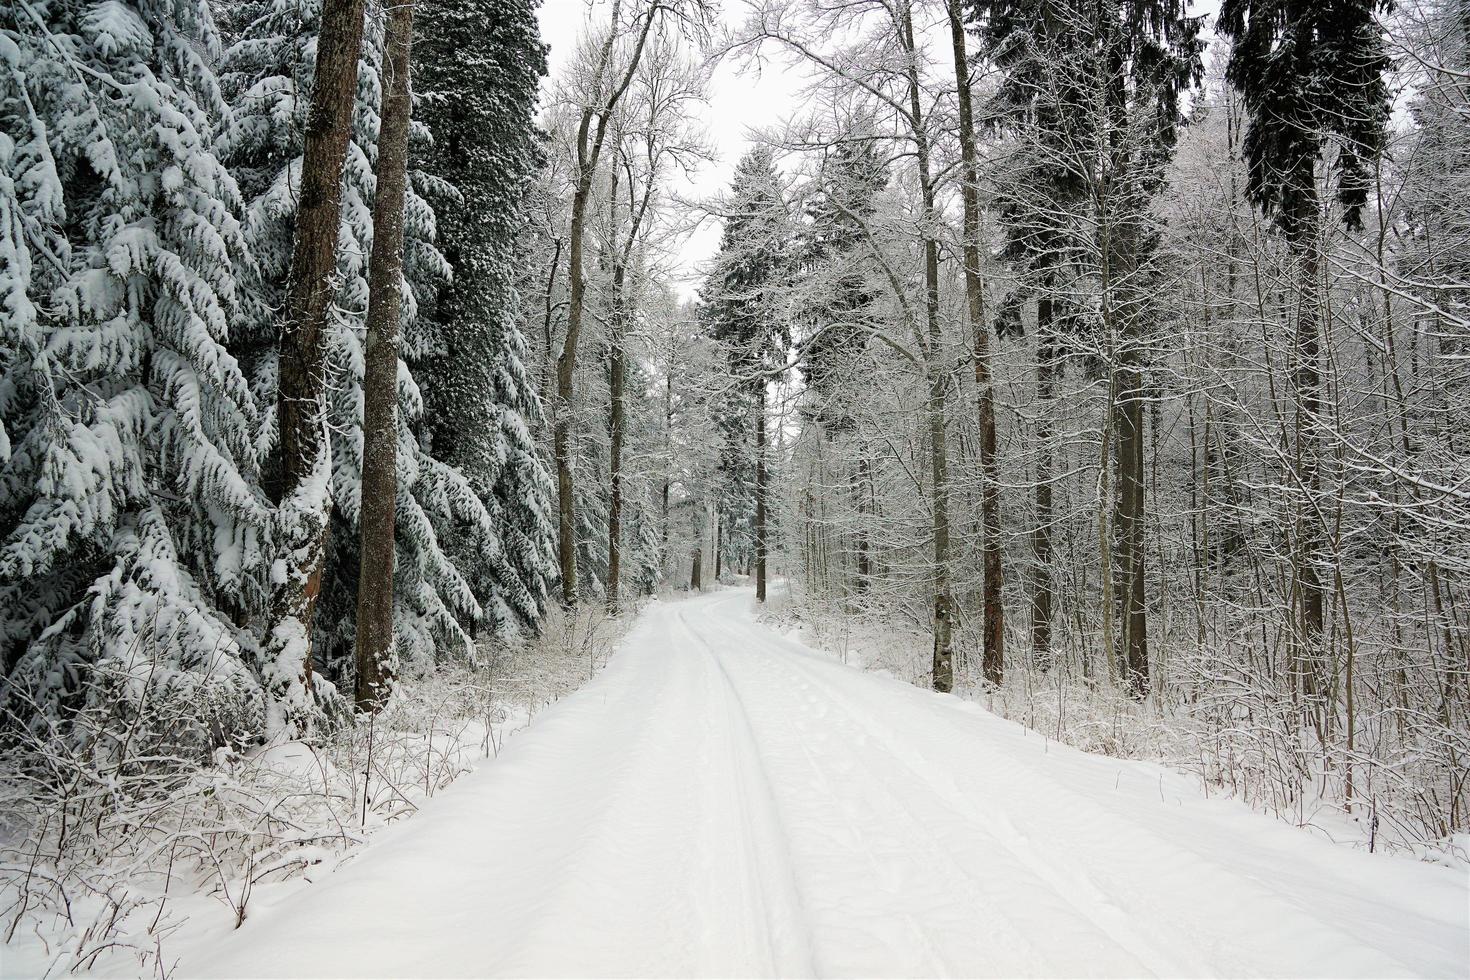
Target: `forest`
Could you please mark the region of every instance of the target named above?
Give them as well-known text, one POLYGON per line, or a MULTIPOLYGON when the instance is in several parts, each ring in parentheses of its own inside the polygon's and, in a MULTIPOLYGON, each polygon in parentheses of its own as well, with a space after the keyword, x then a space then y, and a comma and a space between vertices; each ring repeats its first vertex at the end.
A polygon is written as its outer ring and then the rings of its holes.
POLYGON ((87 970, 125 950, 135 970, 168 975, 155 937, 176 875, 225 904, 241 925, 254 886, 295 877, 416 809, 541 708, 588 682, 648 608, 723 589, 752 588, 753 616, 843 659, 975 704, 1066 746, 1183 771, 1208 793, 1378 849, 1464 862, 1470 818, 1470 9, 1465 0, 1099 0, 545 0, 446 0, 0 0, 0 906, 0 932, 55 936, 48 969, 87 970), (774 72, 791 94, 742 128, 712 108, 774 72), (152 875, 162 893, 119 886, 152 875))

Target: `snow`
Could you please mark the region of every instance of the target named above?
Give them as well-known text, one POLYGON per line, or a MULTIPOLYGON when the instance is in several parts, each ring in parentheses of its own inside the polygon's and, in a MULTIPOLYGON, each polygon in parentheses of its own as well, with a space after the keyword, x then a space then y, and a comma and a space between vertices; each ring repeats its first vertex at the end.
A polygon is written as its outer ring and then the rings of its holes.
POLYGON ((187 976, 784 975, 1138 976, 1142 975, 1455 976, 1470 966, 1470 887, 1462 870, 1337 846, 1228 801, 1203 798, 1191 779, 1157 766, 1078 753, 963 701, 845 666, 755 623, 750 592, 738 589, 650 605, 605 671, 509 742, 497 760, 455 784, 413 819, 384 831, 343 869, 271 906, 254 906, 240 930, 207 937, 177 968, 187 976))
POLYGON ((83 28, 97 54, 104 60, 140 55, 153 45, 154 40, 139 12, 120 0, 103 0, 88 8, 82 19, 83 28))

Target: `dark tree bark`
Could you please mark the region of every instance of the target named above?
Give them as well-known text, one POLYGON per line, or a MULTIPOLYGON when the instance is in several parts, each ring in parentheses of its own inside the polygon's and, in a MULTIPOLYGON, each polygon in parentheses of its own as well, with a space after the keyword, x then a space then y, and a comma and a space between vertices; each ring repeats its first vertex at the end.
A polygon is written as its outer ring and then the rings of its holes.
POLYGON ((871 518, 868 502, 871 491, 871 464, 865 453, 859 460, 855 483, 856 508, 859 518, 855 534, 856 570, 855 594, 862 596, 866 594, 870 586, 872 567, 869 551, 868 524, 871 518))
POLYGON ((973 365, 976 388, 979 431, 979 455, 982 474, 983 578, 983 672, 987 681, 999 685, 1004 679, 1004 621, 1000 515, 999 475, 996 457, 997 442, 988 332, 984 321, 983 298, 979 253, 980 219, 977 160, 970 81, 963 12, 959 0, 949 0, 947 5, 958 97, 958 134, 961 151, 961 175, 964 216, 962 252, 970 331, 973 337, 973 365))
POLYGON ((723 525, 721 508, 717 506, 715 512, 714 572, 714 581, 718 584, 722 571, 722 541, 723 525))
MULTIPOLYGON (((1113 428, 1115 458, 1114 537, 1114 602, 1119 618, 1121 656, 1127 690, 1134 698, 1145 698, 1150 687, 1146 615, 1145 474, 1144 391, 1142 319, 1137 284, 1140 231, 1137 218, 1143 203, 1124 196, 1119 209, 1120 215, 1108 238, 1111 285, 1115 298, 1112 312, 1119 340, 1114 373, 1113 428)), ((1120 152, 1114 171, 1122 175, 1129 164, 1120 152)))
POLYGON ((1295 567, 1300 615, 1299 661, 1297 668, 1305 694, 1316 692, 1320 655, 1319 646, 1324 626, 1324 595, 1317 569, 1322 547, 1321 524, 1315 511, 1321 479, 1317 431, 1324 408, 1321 377, 1320 308, 1320 254, 1318 208, 1313 161, 1305 160, 1284 204, 1292 210, 1291 231, 1286 237, 1297 267, 1299 302, 1295 332, 1296 364, 1293 376, 1297 404, 1295 460, 1296 477, 1304 498, 1299 511, 1295 532, 1296 544, 1295 567))
POLYGON ((562 238, 554 238, 552 255, 550 259, 544 296, 543 328, 544 355, 539 390, 543 404, 549 405, 552 401, 552 367, 554 354, 553 331, 553 315, 555 308, 553 301, 556 279, 564 243, 562 238))
POLYGON ((608 523, 608 564, 606 588, 606 605, 610 613, 618 612, 621 562, 622 456, 625 425, 624 394, 626 367, 623 346, 625 321, 624 296, 625 266, 620 260, 614 270, 612 293, 612 312, 609 323, 610 444, 609 456, 610 492, 608 523))
MULTIPOLYGON (((624 347, 628 323, 632 322, 634 312, 629 305, 626 287, 627 271, 654 193, 655 175, 654 145, 650 136, 648 143, 648 173, 641 196, 636 200, 631 169, 629 173, 629 228, 617 244, 611 257, 613 268, 608 326, 610 415, 608 554, 609 558, 605 600, 608 612, 616 614, 620 599, 620 575, 622 551, 621 531, 623 502, 622 475, 622 457, 626 426, 625 397, 627 356, 624 347)), ((610 227, 616 234, 618 227, 619 169, 615 164, 610 185, 610 227)), ((665 519, 668 503, 665 497, 665 519)))
POLYGON ((1141 371, 1134 361, 1135 356, 1125 352, 1118 373, 1119 391, 1115 406, 1114 424, 1116 436, 1115 556, 1119 573, 1114 583, 1120 616, 1124 665, 1128 690, 1135 697, 1144 697, 1150 688, 1146 620, 1144 516, 1144 460, 1145 446, 1141 371))
POLYGON ((296 228, 281 344, 278 410, 281 446, 281 479, 272 497, 289 513, 280 544, 287 571, 272 600, 272 627, 266 645, 276 657, 299 648, 302 658, 300 680, 308 694, 312 689, 311 634, 325 551, 329 509, 328 458, 325 423, 325 325, 332 289, 340 222, 340 184, 356 99, 358 65, 363 29, 363 0, 323 0, 311 108, 307 119, 296 228))
MULTIPOLYGON (((556 366, 557 392, 553 425, 553 453, 557 475, 558 499, 558 553, 560 566, 563 604, 574 605, 577 598, 577 580, 573 476, 571 472, 570 444, 571 404, 574 373, 585 297, 585 274, 583 263, 585 215, 595 161, 584 166, 583 177, 574 193, 569 234, 569 287, 567 328, 556 366)), ((583 131, 587 129, 588 114, 584 114, 583 131)))
POLYGON ((756 444, 755 570, 756 580, 756 599, 760 602, 766 602, 767 586, 767 476, 766 453, 767 444, 766 421, 766 402, 765 383, 762 379, 758 385, 755 414, 756 444))
POLYGON ((1031 536, 1035 565, 1031 612, 1031 640, 1034 663, 1043 670, 1049 669, 1052 661, 1051 648, 1052 611, 1054 601, 1051 564, 1053 507, 1051 442, 1052 436, 1050 413, 1056 396, 1057 367, 1054 328, 1054 301, 1044 294, 1037 303, 1038 361, 1037 366, 1037 468, 1035 494, 1035 525, 1031 536))
POLYGON ((673 362, 671 357, 665 377, 664 394, 664 445, 663 476, 661 492, 661 542, 660 557, 661 567, 668 570, 669 564, 670 517, 670 490, 671 486, 670 469, 672 462, 672 421, 673 417, 672 374, 673 362))
POLYGON ((1101 186, 1106 226, 1104 244, 1110 327, 1118 339, 1113 380, 1112 428, 1115 445, 1114 552, 1114 606, 1118 612, 1124 679, 1130 695, 1142 699, 1150 689, 1146 622, 1145 535, 1145 438, 1143 426, 1144 391, 1144 304, 1139 280, 1144 243, 1143 216, 1148 203, 1135 168, 1143 165, 1126 141, 1129 128, 1127 45, 1119 24, 1107 17, 1100 24, 1107 68, 1106 108, 1109 119, 1108 167, 1101 186))
POLYGON ((364 436, 361 513, 361 549, 356 619, 357 706, 374 712, 381 706, 392 679, 395 524, 397 485, 397 373, 399 358, 406 174, 411 110, 410 72, 413 14, 413 0, 396 0, 390 9, 386 31, 386 67, 377 159, 364 372, 364 436))
POLYGON ((923 348, 924 366, 928 388, 927 417, 930 445, 933 527, 933 597, 934 637, 932 667, 932 686, 935 691, 946 692, 953 690, 953 603, 949 570, 950 552, 949 497, 945 422, 948 376, 940 361, 942 343, 938 249, 933 230, 942 224, 936 204, 929 145, 922 105, 923 96, 917 69, 917 57, 910 3, 904 2, 895 14, 897 37, 907 56, 906 77, 909 102, 907 120, 915 145, 924 222, 923 245, 925 279, 924 327, 918 338, 923 348))

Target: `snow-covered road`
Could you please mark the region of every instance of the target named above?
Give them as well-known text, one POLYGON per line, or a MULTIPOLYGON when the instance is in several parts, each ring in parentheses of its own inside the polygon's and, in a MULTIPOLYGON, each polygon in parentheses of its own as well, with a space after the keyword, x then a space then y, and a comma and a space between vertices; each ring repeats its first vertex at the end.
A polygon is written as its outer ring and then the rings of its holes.
POLYGON ((843 666, 754 622, 751 593, 741 589, 652 605, 602 675, 512 739, 499 758, 463 780, 413 819, 387 831, 340 871, 253 915, 223 942, 179 965, 183 975, 244 976, 719 975, 928 976, 1464 975, 1470 967, 1470 893, 1464 872, 1337 847, 1228 801, 1204 800, 1193 781, 1152 766, 1081 754, 966 703, 843 666))

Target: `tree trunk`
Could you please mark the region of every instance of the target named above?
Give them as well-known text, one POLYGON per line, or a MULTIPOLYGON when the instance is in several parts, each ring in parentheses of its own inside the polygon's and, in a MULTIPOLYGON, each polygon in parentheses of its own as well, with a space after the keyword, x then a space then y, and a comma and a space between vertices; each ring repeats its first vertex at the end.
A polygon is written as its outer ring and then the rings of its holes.
POLYGON ((896 28, 907 59, 908 115, 915 146, 923 210, 923 243, 925 278, 925 329, 921 335, 929 393, 927 406, 932 486, 933 542, 933 596, 934 638, 932 664, 932 686, 935 691, 948 692, 953 689, 952 602, 949 567, 949 504, 945 421, 948 377, 941 363, 942 332, 939 318, 940 300, 938 245, 932 230, 940 224, 930 166, 929 145, 925 128, 910 3, 904 2, 898 11, 896 28))
POLYGON ((715 509, 714 567, 714 581, 718 584, 722 571, 722 541, 723 525, 721 508, 717 505, 715 509))
MULTIPOLYGON (((363 28, 363 0, 323 0, 311 107, 306 126, 296 228, 280 354, 278 408, 281 448, 281 480, 273 496, 281 511, 280 551, 286 570, 272 597, 272 624, 267 643, 273 662, 271 683, 274 695, 284 698, 299 683, 307 711, 312 690, 311 639, 315 602, 320 586, 330 506, 329 460, 325 413, 325 325, 332 294, 340 220, 340 184, 356 99, 358 65, 363 28)), ((299 727, 309 720, 295 716, 288 723, 299 727)))
MULTIPOLYGON (((1145 606, 1144 471, 1143 394, 1141 372, 1136 362, 1137 354, 1125 349, 1119 373, 1119 395, 1115 407, 1114 424, 1116 439, 1115 556, 1119 569, 1115 583, 1124 657, 1125 676, 1129 692, 1135 697, 1144 697, 1150 688, 1145 606)), ((1130 347, 1136 346, 1136 337, 1124 342, 1130 347)))
POLYGON ((958 132, 962 160, 963 244, 964 277, 970 330, 973 337, 973 365, 976 388, 979 431, 979 456, 982 475, 983 577, 983 672, 986 680, 999 686, 1004 679, 1004 622, 999 483, 993 385, 991 375, 989 344, 983 309, 983 287, 979 272, 980 207, 978 197, 978 177, 970 79, 963 14, 959 0, 951 0, 947 3, 958 97, 958 132))
POLYGON ((1321 385, 1319 320, 1321 299, 1319 290, 1320 254, 1315 177, 1311 161, 1304 163, 1288 204, 1293 209, 1292 230, 1287 239, 1299 271, 1299 307, 1295 333, 1296 363, 1293 379, 1297 402, 1295 465, 1299 490, 1304 496, 1297 519, 1295 568, 1301 614, 1299 670, 1304 691, 1311 695, 1317 688, 1321 652, 1318 648, 1324 624, 1323 592, 1317 570, 1321 547, 1321 536, 1315 508, 1320 484, 1320 468, 1317 430, 1324 410, 1321 385))
POLYGON ((574 193, 569 231, 569 285, 567 327, 556 368, 557 396, 553 429, 553 453, 557 474, 558 498, 558 551, 562 584, 562 602, 570 607, 577 601, 577 580, 573 476, 571 470, 570 428, 574 373, 585 299, 585 271, 583 267, 584 238, 587 201, 590 194, 592 171, 588 168, 574 193))
MULTIPOLYGON (((948 692, 953 689, 952 607, 948 565, 950 544, 949 535, 946 435, 945 431, 946 379, 938 364, 936 354, 929 358, 929 395, 927 409, 930 443, 933 521, 934 603, 934 630, 932 687, 935 691, 948 692)), ((926 274, 931 273, 930 282, 937 284, 937 249, 933 240, 926 241, 926 274)), ((937 295, 931 317, 934 322, 930 348, 938 348, 937 295)))
POLYGON ((622 473, 621 466, 625 424, 624 409, 625 364, 623 338, 626 313, 623 307, 625 267, 620 260, 614 270, 611 301, 612 307, 609 325, 610 450, 609 454, 610 492, 608 526, 608 565, 606 589, 606 603, 608 611, 615 614, 618 610, 619 598, 621 553, 622 473))
POLYGON ((544 405, 552 405, 552 393, 551 389, 553 354, 554 350, 552 325, 554 308, 553 299, 558 268, 564 243, 561 238, 555 238, 553 245, 553 252, 550 260, 544 297, 543 326, 544 356, 541 368, 541 376, 538 388, 544 405))
MULTIPOLYGON (((1136 300, 1138 230, 1134 214, 1123 213, 1112 230, 1108 245, 1114 251, 1110 263, 1117 302, 1114 307, 1118 333, 1112 425, 1115 450, 1115 490, 1113 514, 1114 605, 1118 612, 1124 680, 1130 695, 1143 698, 1150 689, 1146 623, 1144 513, 1145 465, 1143 358, 1140 312, 1136 300)), ((1125 212, 1134 203, 1124 197, 1121 204, 1125 212)))
POLYGON ((397 0, 390 10, 386 32, 386 67, 378 149, 364 362, 364 418, 360 566, 356 616, 356 703, 360 709, 376 711, 385 699, 392 679, 397 437, 397 376, 399 356, 406 175, 411 109, 410 72, 413 14, 413 0, 397 0))
POLYGON ((664 444, 663 477, 661 493, 661 542, 660 559, 661 567, 668 571, 670 531, 670 467, 672 463, 672 425, 673 411, 672 388, 672 358, 665 379, 664 406, 664 444))
POLYGON ((702 561, 701 548, 695 547, 692 553, 691 578, 690 588, 694 591, 702 591, 701 574, 701 567, 702 561))
POLYGON ((1144 231, 1141 225, 1148 201, 1134 169, 1133 155, 1126 141, 1129 128, 1125 48, 1119 25, 1109 18, 1104 27, 1109 74, 1106 96, 1109 121, 1108 167, 1104 179, 1104 248, 1111 313, 1110 336, 1117 338, 1113 384, 1112 427, 1115 442, 1114 557, 1117 572, 1112 583, 1121 632, 1124 679, 1130 695, 1140 699, 1148 693, 1149 679, 1146 621, 1144 506, 1145 442, 1143 428, 1143 317, 1139 278, 1144 231))
POLYGON ((1037 468, 1035 494, 1035 523, 1032 538, 1035 566, 1031 613, 1031 637, 1034 662, 1042 670, 1048 670, 1052 662, 1051 641, 1053 594, 1052 571, 1052 523, 1053 515, 1051 439, 1051 413, 1056 395, 1056 358, 1054 330, 1054 301, 1044 294, 1038 299, 1037 310, 1038 357, 1037 368, 1037 468))
POLYGON ((765 382, 761 379, 757 395, 756 424, 756 502, 755 525, 755 555, 756 599, 760 602, 766 602, 767 586, 767 477, 766 454, 767 441, 766 424, 766 403, 765 382))
POLYGON ((871 482, 871 466, 868 458, 865 454, 859 458, 855 489, 858 518, 858 525, 855 531, 856 573, 855 594, 860 596, 868 593, 872 571, 869 549, 868 524, 870 516, 867 506, 871 482))

